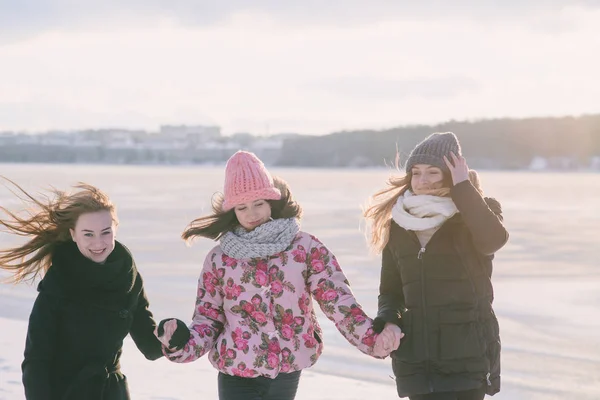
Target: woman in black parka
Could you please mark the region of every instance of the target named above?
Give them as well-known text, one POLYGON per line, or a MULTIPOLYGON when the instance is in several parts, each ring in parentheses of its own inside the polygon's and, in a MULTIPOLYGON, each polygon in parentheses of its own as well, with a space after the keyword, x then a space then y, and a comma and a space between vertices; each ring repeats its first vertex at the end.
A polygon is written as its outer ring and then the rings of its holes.
POLYGON ((432 134, 414 148, 406 163, 406 176, 390 179, 388 188, 375 194, 364 215, 371 223, 371 246, 382 254, 382 265, 378 313, 374 327, 378 331, 391 326, 403 337, 398 348, 390 348, 398 395, 413 400, 482 400, 486 394, 492 395, 500 390, 500 343, 498 322, 492 308, 493 292, 491 281, 493 255, 508 241, 508 234, 503 225, 500 205, 496 200, 483 197, 476 172, 468 168, 455 134, 449 132, 432 134))
POLYGON ((38 286, 38 295, 30 315, 22 370, 25 395, 28 400, 118 400, 129 399, 126 377, 121 373, 119 362, 124 338, 130 334, 139 350, 151 361, 162 356, 161 345, 153 333, 156 325, 148 306, 142 280, 129 250, 115 239, 118 221, 115 208, 107 196, 95 187, 84 184, 76 186, 79 190, 71 194, 54 190, 54 198, 43 201, 30 195, 13 182, 6 180, 16 187, 19 198, 34 206, 24 214, 14 213, 1 206, 0 226, 7 232, 27 237, 28 241, 19 246, 0 250, 0 267, 13 273, 13 282, 33 280, 39 275, 45 274, 38 286))

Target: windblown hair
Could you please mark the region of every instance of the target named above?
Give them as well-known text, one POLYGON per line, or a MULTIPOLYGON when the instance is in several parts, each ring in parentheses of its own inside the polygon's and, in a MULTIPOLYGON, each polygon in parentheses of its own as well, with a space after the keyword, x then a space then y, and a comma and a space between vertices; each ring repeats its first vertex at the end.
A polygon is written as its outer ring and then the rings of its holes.
MULTIPOLYGON (((182 238, 189 243, 193 239, 198 236, 215 240, 219 240, 224 234, 234 229, 240 225, 233 208, 227 211, 223 211, 224 196, 218 192, 212 199, 212 214, 198 218, 190 222, 182 234, 182 238)), ((294 218, 301 219, 302 215, 302 208, 293 197, 287 182, 278 177, 273 177, 275 187, 281 191, 281 198, 278 200, 265 200, 271 205, 271 219, 288 218, 294 218)))
POLYGON ((14 273, 10 281, 17 283, 23 281, 34 281, 41 273, 45 273, 50 268, 52 255, 56 246, 60 243, 71 240, 70 229, 74 229, 79 217, 83 214, 101 211, 109 211, 116 225, 118 224, 116 209, 107 195, 92 185, 80 183, 73 187, 77 190, 72 193, 66 193, 53 188, 49 191, 51 195, 42 195, 37 199, 14 182, 4 177, 0 177, 5 181, 4 185, 27 206, 20 212, 13 212, 4 207, 0 206, 0 228, 4 232, 30 238, 26 243, 20 246, 6 249, 0 249, 0 268, 14 273))
POLYGON ((386 187, 380 190, 370 197, 368 202, 363 211, 363 217, 370 223, 370 231, 369 244, 372 251, 377 254, 381 253, 385 247, 388 241, 391 224, 391 212, 399 197, 405 193, 410 187, 412 177, 410 172, 402 176, 392 176, 388 178, 386 187))

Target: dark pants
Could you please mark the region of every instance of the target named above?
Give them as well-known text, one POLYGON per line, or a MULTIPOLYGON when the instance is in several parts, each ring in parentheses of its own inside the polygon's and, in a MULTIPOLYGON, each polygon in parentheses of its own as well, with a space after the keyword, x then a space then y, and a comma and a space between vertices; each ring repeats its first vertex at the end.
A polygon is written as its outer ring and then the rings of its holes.
POLYGON ((295 398, 300 379, 301 371, 297 371, 290 373, 280 373, 276 378, 272 379, 266 377, 246 378, 228 375, 219 372, 218 377, 218 384, 219 400, 294 400, 295 398))
POLYGON ((483 400, 485 396, 485 387, 480 388, 472 390, 456 392, 443 392, 426 394, 410 396, 408 400, 483 400))

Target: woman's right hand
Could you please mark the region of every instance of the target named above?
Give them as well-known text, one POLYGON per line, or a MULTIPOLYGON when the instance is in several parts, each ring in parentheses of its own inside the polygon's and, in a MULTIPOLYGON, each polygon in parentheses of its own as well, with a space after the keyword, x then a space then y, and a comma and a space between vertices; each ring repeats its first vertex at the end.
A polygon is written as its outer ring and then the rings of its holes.
POLYGON ((176 319, 164 319, 159 324, 155 330, 154 334, 163 345, 165 347, 171 350, 180 350, 187 344, 191 336, 189 329, 183 321, 176 319))

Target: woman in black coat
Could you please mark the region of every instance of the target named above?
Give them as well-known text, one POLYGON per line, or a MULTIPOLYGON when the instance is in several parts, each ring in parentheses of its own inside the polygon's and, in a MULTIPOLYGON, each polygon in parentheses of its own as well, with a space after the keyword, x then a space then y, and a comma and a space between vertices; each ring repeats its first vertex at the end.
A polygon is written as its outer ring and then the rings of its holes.
POLYGON ((26 399, 67 400, 73 399, 116 400, 129 399, 126 377, 121 373, 119 362, 124 338, 130 334, 139 350, 151 361, 162 356, 161 345, 153 333, 156 325, 148 306, 142 280, 129 250, 114 239, 118 222, 115 208, 106 195, 93 186, 82 184, 77 186, 80 190, 72 194, 55 191, 56 198, 45 203, 32 197, 17 185, 11 182, 38 209, 24 217, 0 207, 6 217, 0 218, 0 223, 8 232, 29 237, 29 241, 18 247, 0 250, 0 267, 14 272, 14 281, 34 280, 39 274, 45 274, 38 286, 38 295, 30 315, 22 370, 26 399))
POLYGON ((372 224, 371 246, 383 253, 378 314, 376 318, 376 331, 395 332, 396 340, 403 335, 399 348, 389 348, 399 396, 417 400, 482 400, 486 394, 492 395, 500 390, 500 343, 498 322, 492 308, 493 290, 491 280, 493 255, 508 241, 508 234, 502 223, 501 206, 496 200, 483 197, 477 174, 468 168, 455 135, 449 132, 430 135, 412 151, 406 165, 406 176, 391 179, 389 188, 377 193, 372 204, 364 213, 372 224))

